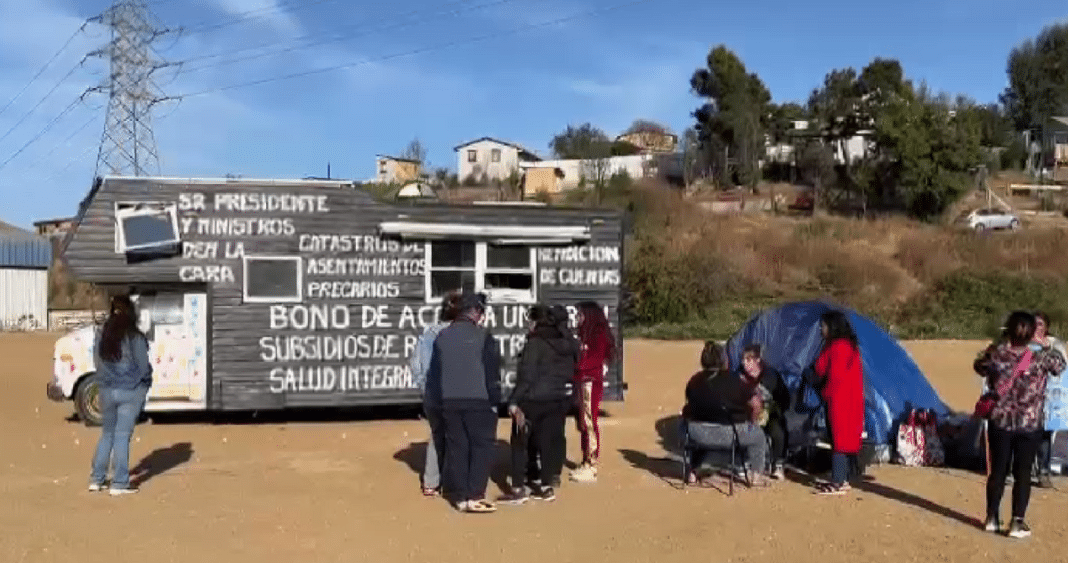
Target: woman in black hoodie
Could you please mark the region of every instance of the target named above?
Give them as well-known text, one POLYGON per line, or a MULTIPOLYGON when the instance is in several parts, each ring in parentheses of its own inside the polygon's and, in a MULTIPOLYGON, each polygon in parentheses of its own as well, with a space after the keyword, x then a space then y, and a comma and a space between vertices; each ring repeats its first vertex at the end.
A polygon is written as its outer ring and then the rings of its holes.
POLYGON ((509 401, 509 411, 513 419, 511 441, 512 466, 511 491, 499 502, 513 504, 525 503, 531 496, 540 500, 550 501, 556 498, 551 484, 557 482, 562 471, 565 457, 564 436, 565 421, 570 404, 569 391, 579 353, 578 341, 562 328, 560 320, 545 305, 535 305, 528 313, 529 331, 525 345, 518 361, 516 384, 509 401), (529 454, 533 454, 535 450, 540 460, 540 485, 531 492, 525 485, 529 454), (534 441, 535 447, 527 449, 529 441, 534 441))

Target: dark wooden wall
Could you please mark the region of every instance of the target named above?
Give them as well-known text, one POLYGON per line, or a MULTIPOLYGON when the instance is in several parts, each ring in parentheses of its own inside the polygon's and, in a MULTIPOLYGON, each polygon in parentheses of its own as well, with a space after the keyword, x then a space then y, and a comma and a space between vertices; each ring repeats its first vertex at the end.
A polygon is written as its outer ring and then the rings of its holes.
MULTIPOLYGON (((411 347, 427 322, 433 322, 436 306, 424 300, 423 243, 410 244, 378 238, 378 225, 385 221, 443 222, 482 225, 530 225, 591 226, 592 239, 587 245, 617 249, 618 262, 574 262, 575 256, 565 256, 564 262, 539 260, 537 277, 539 301, 569 305, 589 298, 609 307, 611 321, 618 335, 622 256, 622 217, 618 212, 515 206, 388 205, 376 202, 366 193, 340 183, 259 183, 239 181, 212 184, 150 179, 106 179, 91 192, 79 224, 68 240, 64 258, 78 279, 105 284, 207 282, 211 304, 209 406, 215 409, 238 410, 302 406, 416 402, 419 398, 407 366, 411 347), (179 225, 186 255, 132 263, 114 250, 114 203, 136 201, 186 204, 179 208, 179 225), (237 254, 240 245, 246 255, 298 255, 304 257, 303 304, 243 303, 243 261, 237 254), (262 339, 311 338, 362 338, 355 359, 289 362, 267 361, 262 339), (214 209, 216 194, 287 194, 326 197, 326 213, 244 212, 214 209), (418 264, 418 275, 309 275, 309 259, 334 258, 395 259, 418 264), (307 307, 342 307, 337 316, 350 321, 313 330, 279 326, 278 306, 302 320, 307 307), (616 285, 580 285, 561 283, 540 283, 544 269, 615 270, 616 285), (300 251, 301 235, 357 235, 374 244, 372 249, 339 253, 324 248, 300 251), (386 297, 340 298, 309 296, 312 284, 352 281, 386 291, 386 297), (269 220, 282 230, 259 234, 230 235, 218 233, 217 223, 244 219, 269 220), (334 370, 333 382, 307 373, 327 367, 334 370), (190 205, 198 195, 204 196, 204 210, 190 205), (354 379, 343 376, 345 371, 357 373, 354 379), (292 369, 292 378, 278 377, 292 369)), ((506 386, 514 376, 514 360, 525 331, 524 306, 494 305, 492 331, 504 344, 506 386)), ((622 358, 610 366, 606 399, 622 400, 622 358)))

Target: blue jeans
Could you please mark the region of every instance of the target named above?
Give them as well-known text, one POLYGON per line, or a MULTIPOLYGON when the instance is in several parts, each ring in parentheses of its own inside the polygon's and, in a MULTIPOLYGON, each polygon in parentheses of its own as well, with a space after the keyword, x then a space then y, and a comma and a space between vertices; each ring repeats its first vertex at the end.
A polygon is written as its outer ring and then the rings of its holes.
POLYGON ((848 480, 850 475, 851 463, 851 455, 839 452, 832 452, 832 473, 831 482, 836 485, 844 485, 848 480))
POLYGON ((129 467, 129 447, 135 425, 145 403, 148 387, 142 385, 134 389, 103 388, 99 391, 102 410, 102 430, 93 459, 90 479, 91 483, 101 484, 106 480, 109 461, 112 461, 113 476, 111 482, 111 488, 128 488, 130 482, 129 467))

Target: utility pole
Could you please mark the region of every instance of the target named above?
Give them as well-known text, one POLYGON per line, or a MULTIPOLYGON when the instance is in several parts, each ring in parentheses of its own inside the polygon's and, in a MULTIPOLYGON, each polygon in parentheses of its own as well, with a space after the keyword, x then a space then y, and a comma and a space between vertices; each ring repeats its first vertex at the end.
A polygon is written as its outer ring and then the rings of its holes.
POLYGON ((117 0, 101 15, 91 20, 110 27, 111 39, 108 44, 90 55, 104 57, 109 60, 110 71, 107 83, 94 89, 109 92, 109 101, 104 129, 99 149, 95 175, 141 176, 160 173, 159 158, 152 125, 151 112, 154 106, 162 98, 151 76, 159 69, 169 65, 158 62, 153 56, 152 43, 168 31, 154 26, 145 0, 117 0))

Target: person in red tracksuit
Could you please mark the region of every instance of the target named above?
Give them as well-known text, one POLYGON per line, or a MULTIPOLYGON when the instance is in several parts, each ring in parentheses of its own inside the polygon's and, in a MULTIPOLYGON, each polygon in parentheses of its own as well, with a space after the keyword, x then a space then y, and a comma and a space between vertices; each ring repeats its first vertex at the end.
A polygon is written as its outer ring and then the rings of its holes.
POLYGON ((828 427, 832 449, 832 474, 830 483, 820 485, 816 493, 832 495, 845 494, 850 488, 848 481, 851 460, 855 459, 860 450, 864 424, 863 369, 857 337, 846 316, 838 311, 830 311, 821 316, 821 330, 824 341, 823 348, 816 361, 814 368, 821 394, 827 405, 828 427))
POLYGON ((601 443, 598 420, 607 363, 613 360, 615 352, 615 342, 609 323, 601 306, 591 300, 578 303, 578 335, 581 346, 580 358, 576 369, 574 391, 578 409, 577 419, 581 437, 583 456, 582 465, 571 473, 570 479, 580 482, 596 482, 598 471, 598 461, 601 443))

